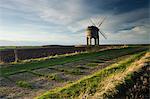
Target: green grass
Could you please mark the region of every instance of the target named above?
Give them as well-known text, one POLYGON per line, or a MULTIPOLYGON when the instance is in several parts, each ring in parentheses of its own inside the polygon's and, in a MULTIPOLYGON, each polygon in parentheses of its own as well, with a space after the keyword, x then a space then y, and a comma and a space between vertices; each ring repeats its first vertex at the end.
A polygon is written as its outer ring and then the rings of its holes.
POLYGON ((17 86, 25 88, 29 88, 32 89, 32 85, 25 81, 17 81, 16 84, 17 86))
POLYGON ((115 49, 113 49, 97 52, 87 53, 83 53, 71 56, 67 56, 59 58, 55 58, 47 60, 35 61, 36 62, 20 63, 6 65, 8 64, 5 65, 7 66, 3 65, 1 66, 0 75, 1 76, 6 76, 17 73, 22 71, 26 71, 34 69, 41 68, 49 67, 55 65, 63 64, 71 62, 78 61, 84 59, 92 59, 96 57, 107 58, 112 59, 125 55, 135 53, 138 51, 144 50, 148 50, 145 48, 133 47, 129 48, 131 47, 127 48, 115 49))
POLYGON ((85 73, 79 69, 73 69, 68 71, 65 73, 76 75, 81 75, 85 73))
POLYGON ((54 81, 64 82, 66 80, 64 79, 57 74, 58 73, 49 74, 45 75, 47 74, 42 74, 37 72, 29 71, 28 72, 33 74, 37 76, 41 76, 47 78, 49 80, 56 80, 54 81))
POLYGON ((14 49, 21 49, 34 48, 41 48, 41 46, 0 46, 0 52, 1 50, 14 49))
POLYGON ((99 65, 98 63, 89 63, 87 64, 86 65, 86 66, 93 67, 95 67, 99 65))
POLYGON ((0 46, 0 50, 13 49, 17 48, 15 47, 17 46, 0 46))
POLYGON ((127 67, 128 69, 128 66, 136 60, 141 58, 145 53, 146 52, 142 52, 142 53, 135 54, 130 57, 119 62, 108 67, 93 74, 89 76, 87 76, 73 83, 67 84, 66 86, 59 88, 57 88, 53 90, 51 90, 38 97, 35 98, 42 99, 53 99, 55 98, 60 99, 64 98, 69 99, 67 98, 72 99, 72 98, 76 99, 81 95, 85 93, 92 95, 96 92, 98 87, 102 87, 100 86, 98 86, 100 82, 104 80, 107 77, 112 75, 116 73, 123 72, 127 67))
POLYGON ((46 74, 48 75, 40 73, 31 71, 26 71, 40 77, 44 77, 48 79, 49 80, 53 80, 61 82, 62 82, 66 81, 56 73, 50 74, 46 74))
POLYGON ((98 60, 94 59, 96 60, 92 60, 89 62, 96 63, 104 63, 106 61, 102 60, 98 60))
POLYGON ((50 68, 48 69, 53 69, 57 71, 63 72, 69 74, 78 75, 82 75, 84 72, 80 70, 82 69, 78 68, 65 68, 62 67, 58 68, 50 68))
POLYGON ((47 77, 49 80, 53 80, 61 82, 64 82, 66 80, 64 79, 59 75, 57 74, 50 74, 52 75, 48 75, 47 77))

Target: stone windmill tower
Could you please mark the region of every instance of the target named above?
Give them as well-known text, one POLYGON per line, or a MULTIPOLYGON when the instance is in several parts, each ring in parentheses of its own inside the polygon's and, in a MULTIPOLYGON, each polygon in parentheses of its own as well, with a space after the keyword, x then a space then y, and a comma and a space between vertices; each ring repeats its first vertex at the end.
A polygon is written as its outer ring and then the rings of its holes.
POLYGON ((92 26, 88 26, 86 30, 87 46, 88 45, 92 45, 92 37, 94 39, 95 43, 95 45, 99 45, 99 33, 106 39, 107 39, 105 35, 105 34, 100 31, 100 27, 104 21, 105 19, 105 18, 101 21, 103 22, 98 22, 100 23, 96 24, 91 20, 90 20, 93 25, 92 26))

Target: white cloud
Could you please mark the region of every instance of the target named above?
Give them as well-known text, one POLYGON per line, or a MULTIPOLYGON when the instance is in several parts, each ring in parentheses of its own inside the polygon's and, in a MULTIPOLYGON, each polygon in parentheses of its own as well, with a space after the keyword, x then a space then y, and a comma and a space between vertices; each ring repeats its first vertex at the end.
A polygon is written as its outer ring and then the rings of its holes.
POLYGON ((1 0, 0 7, 0 9, 3 8, 10 10, 11 13, 8 13, 8 15, 11 19, 12 14, 13 15, 21 17, 21 21, 23 20, 24 22, 17 23, 17 20, 14 20, 14 23, 16 22, 16 24, 12 24, 10 26, 0 23, 3 29, 1 29, 0 35, 0 39, 11 40, 22 40, 29 41, 31 40, 36 41, 51 42, 55 42, 59 44, 61 44, 63 39, 63 43, 67 44, 68 43, 72 44, 85 43, 85 36, 84 31, 87 27, 88 25, 92 25, 90 21, 88 20, 91 18, 99 21, 98 16, 101 20, 105 15, 107 17, 106 21, 102 24, 101 29, 108 36, 108 40, 103 41, 102 43, 105 42, 111 43, 109 41, 125 40, 140 39, 140 40, 144 39, 147 40, 148 34, 150 30, 149 26, 147 22, 148 18, 143 18, 146 13, 147 9, 140 9, 125 13, 117 14, 117 15, 112 12, 105 12, 105 14, 100 12, 96 14, 93 14, 93 12, 85 12, 84 8, 85 6, 82 2, 82 0, 66 0, 62 2, 63 1, 57 0, 5 0, 1 0), (131 29, 129 29, 131 27, 135 27, 131 29), (124 30, 127 28, 129 30, 124 30))
POLYGON ((137 43, 135 42, 139 43, 143 43, 141 42, 145 43, 149 43, 149 36, 150 36, 148 32, 149 31, 144 31, 147 30, 145 27, 136 26, 138 27, 135 27, 129 30, 125 30, 117 31, 119 32, 115 34, 109 33, 107 34, 109 38, 107 39, 112 40, 116 41, 115 40, 117 41, 116 44, 119 40, 120 42, 133 43, 137 43))

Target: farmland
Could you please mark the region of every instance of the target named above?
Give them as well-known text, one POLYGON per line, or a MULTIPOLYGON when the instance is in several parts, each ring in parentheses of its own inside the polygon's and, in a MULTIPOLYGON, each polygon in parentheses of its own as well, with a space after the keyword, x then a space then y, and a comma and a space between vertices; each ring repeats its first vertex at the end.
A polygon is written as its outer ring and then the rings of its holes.
POLYGON ((75 54, 67 55, 63 55, 56 57, 26 61, 22 61, 18 63, 1 64, 0 81, 1 79, 0 98, 32 98, 37 98, 41 99, 50 98, 54 99, 54 98, 58 99, 67 98, 65 99, 72 98, 95 98, 100 97, 104 98, 107 97, 118 96, 116 91, 121 82, 124 82, 124 78, 131 74, 135 71, 137 71, 141 69, 143 65, 139 65, 138 60, 142 63, 148 63, 149 52, 147 47, 124 47, 126 48, 121 48, 109 49, 101 51, 95 52, 84 52, 75 54))

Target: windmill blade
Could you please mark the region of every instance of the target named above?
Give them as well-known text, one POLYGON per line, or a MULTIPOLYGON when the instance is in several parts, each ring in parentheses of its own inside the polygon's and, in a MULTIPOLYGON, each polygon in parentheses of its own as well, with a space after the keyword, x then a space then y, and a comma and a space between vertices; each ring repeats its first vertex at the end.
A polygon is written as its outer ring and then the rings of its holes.
POLYGON ((107 38, 104 34, 104 32, 103 34, 100 30, 99 32, 106 40, 107 38))
POLYGON ((100 30, 99 32, 106 40, 107 38, 100 30))
POLYGON ((98 21, 97 25, 98 23, 98 27, 101 21, 101 18, 100 17, 97 19, 98 21))
POLYGON ((102 34, 107 38, 106 34, 101 31, 102 34))
POLYGON ((105 16, 104 18, 100 24, 97 26, 100 27, 106 18, 105 16))
POLYGON ((91 18, 90 21, 95 27, 96 25, 92 20, 91 18))

